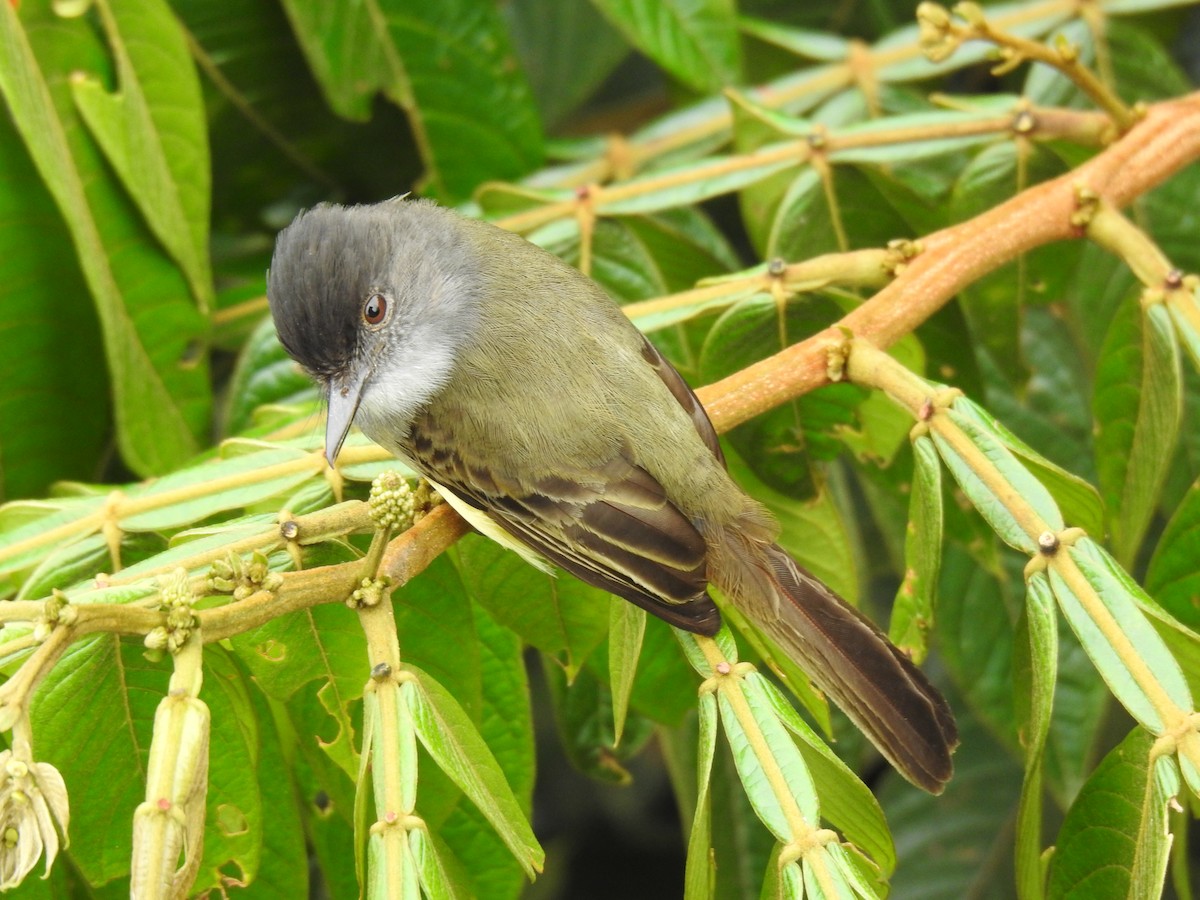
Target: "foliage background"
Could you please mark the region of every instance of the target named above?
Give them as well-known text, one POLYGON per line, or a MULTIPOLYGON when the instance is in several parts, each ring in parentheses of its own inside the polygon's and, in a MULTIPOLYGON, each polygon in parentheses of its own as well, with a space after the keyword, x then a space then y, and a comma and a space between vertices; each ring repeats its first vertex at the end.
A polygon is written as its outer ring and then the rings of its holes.
MULTIPOLYGON (((811 4, 597 0, 351 4, 264 0, 88 3, 23 0, 4 9, 7 35, 24 32, 52 101, 51 116, 20 132, 13 102, 17 53, 4 62, 9 113, 0 126, 0 500, 53 497, 49 507, 16 503, 0 512, 0 535, 76 501, 100 503, 109 485, 179 471, 232 435, 296 440, 278 459, 317 445, 316 398, 273 341, 262 293, 274 232, 317 201, 370 202, 412 190, 500 219, 573 200, 578 184, 700 163, 719 150, 757 147, 767 126, 807 133, 808 122, 771 122, 746 103, 810 78, 787 108, 827 127, 931 110, 931 91, 1078 108, 1088 103, 1062 76, 1035 65, 995 78, 977 52, 939 68, 919 58, 852 79, 819 78, 863 47, 916 47, 912 3, 811 4), (762 94, 719 91, 767 84, 762 94)), ((539 770, 533 821, 549 855, 548 871, 527 897, 678 896, 684 849, 671 781, 687 811, 695 681, 666 630, 651 622, 623 742, 613 749, 604 644, 608 606, 576 584, 549 585, 477 540, 467 539, 397 597, 403 653, 454 690, 503 761, 519 796, 532 791, 535 737, 539 770), (564 622, 537 611, 548 593, 564 622)), ((961 388, 1049 459, 1099 487, 1115 554, 1183 623, 1196 628, 1200 384, 1185 366, 1183 427, 1176 438, 1139 429, 1136 281, 1118 258, 1076 241, 1041 249, 979 281, 895 351, 907 365, 961 388), (1148 498, 1123 495, 1136 452, 1160 464, 1165 477, 1148 498)), ((198 888, 249 875, 248 896, 354 895, 350 760, 365 658, 357 626, 339 605, 313 608, 304 626, 279 622, 206 653, 206 693, 214 723, 208 846, 198 888), (290 647, 286 664, 261 652, 273 640, 290 647)), ((931 153, 903 146, 845 161, 828 182, 790 166, 714 178, 601 214, 589 252, 592 275, 622 301, 649 300, 780 255, 788 261, 920 235, 972 216, 1096 152, 1069 140, 1035 145, 1018 169, 1016 143, 1004 135, 931 153)), ((879 795, 897 843, 892 897, 1011 897, 1013 821, 1022 778, 1014 688, 1024 590, 1019 564, 972 511, 948 503, 932 673, 952 697, 963 734, 955 780, 942 798, 926 797, 894 777, 836 717, 837 748, 879 795)), ((777 508, 798 557, 882 622, 903 573, 911 419, 859 387, 839 385, 789 403, 728 435, 741 481, 777 508)), ((47 882, 23 885, 20 896, 118 896, 127 891, 128 817, 139 798, 153 710, 166 685, 165 664, 146 659, 138 642, 107 637, 72 649, 41 689, 34 710, 36 750, 62 768, 73 797, 72 851, 47 882)), ((1065 33, 1129 101, 1178 97, 1200 80, 1200 18, 1194 8, 1120 2, 1097 3, 1104 39, 1065 3, 1018 4, 1047 29, 1065 33)), ((782 323, 762 296, 654 332, 659 344, 694 385, 712 382, 839 318, 858 298, 839 288, 791 304, 782 323)), ((1048 836, 1103 756, 1132 726, 1065 629, 1046 772, 1048 836)), ((154 521, 121 523, 123 564, 153 558, 185 526, 329 504, 332 486, 310 467, 295 477, 154 521)), ((420 798, 487 898, 521 893, 521 870, 435 768, 424 765, 420 798)), ((756 896, 770 844, 721 756, 714 798, 722 897, 756 896)), ((1131 211, 1180 269, 1200 272, 1200 169, 1191 165, 1131 211)), ((112 566, 98 533, 46 564, 46 553, 0 570, 0 587, 30 599, 112 566)), ((526 231, 573 262, 582 256, 579 221, 568 214, 526 231)), ((310 550, 305 565, 349 559, 363 547, 337 541, 310 550)), ((1187 830, 1179 835, 1174 883, 1187 884, 1187 830)), ((366 466, 346 489, 363 497, 366 466)))

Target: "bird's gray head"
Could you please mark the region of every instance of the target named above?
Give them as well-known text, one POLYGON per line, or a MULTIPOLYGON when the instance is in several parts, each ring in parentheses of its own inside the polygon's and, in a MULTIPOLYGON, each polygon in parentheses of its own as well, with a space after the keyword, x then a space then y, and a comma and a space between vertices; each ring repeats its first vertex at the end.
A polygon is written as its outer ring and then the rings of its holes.
POLYGON ((268 276, 268 296, 278 335, 285 349, 325 388, 329 402, 326 454, 332 464, 357 411, 362 429, 386 447, 405 434, 414 415, 450 377, 459 348, 474 332, 478 315, 479 263, 457 215, 428 202, 395 200, 369 206, 323 205, 302 213, 279 234, 268 276))

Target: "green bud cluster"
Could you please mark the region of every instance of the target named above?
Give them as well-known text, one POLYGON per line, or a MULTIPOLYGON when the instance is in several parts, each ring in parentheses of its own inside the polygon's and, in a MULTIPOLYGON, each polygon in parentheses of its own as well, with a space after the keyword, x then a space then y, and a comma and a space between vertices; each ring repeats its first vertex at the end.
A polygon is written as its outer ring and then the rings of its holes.
POLYGON ((413 524, 418 508, 414 490, 404 478, 394 471, 388 470, 374 479, 368 500, 371 516, 377 528, 382 529, 405 530, 413 524))
POLYGON ((360 587, 356 588, 346 600, 347 606, 353 609, 360 609, 373 607, 379 604, 385 597, 392 582, 389 576, 384 575, 374 579, 364 577, 360 583, 360 587))
POLYGON ((68 626, 75 621, 77 614, 75 608, 71 606, 67 595, 58 589, 54 589, 50 598, 45 601, 42 615, 34 624, 33 637, 39 642, 47 639, 54 628, 60 625, 68 626))
POLYGON ((160 589, 160 607, 167 615, 166 624, 153 629, 145 636, 144 645, 151 650, 166 650, 175 654, 185 643, 198 623, 191 607, 195 594, 187 571, 181 567, 159 579, 160 589))
POLYGON ((255 550, 249 561, 232 551, 223 559, 213 562, 206 584, 210 593, 231 593, 234 600, 243 600, 260 590, 277 591, 284 581, 279 573, 270 571, 268 558, 261 551, 255 550))

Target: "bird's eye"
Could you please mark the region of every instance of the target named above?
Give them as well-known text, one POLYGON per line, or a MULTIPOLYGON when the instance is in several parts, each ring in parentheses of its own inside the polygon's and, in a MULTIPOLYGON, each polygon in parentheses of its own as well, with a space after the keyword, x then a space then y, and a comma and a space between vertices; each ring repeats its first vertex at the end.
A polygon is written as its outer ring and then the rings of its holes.
POLYGON ((377 293, 370 296, 364 304, 362 315, 365 322, 372 325, 376 325, 382 322, 386 315, 388 306, 387 299, 381 294, 377 293))

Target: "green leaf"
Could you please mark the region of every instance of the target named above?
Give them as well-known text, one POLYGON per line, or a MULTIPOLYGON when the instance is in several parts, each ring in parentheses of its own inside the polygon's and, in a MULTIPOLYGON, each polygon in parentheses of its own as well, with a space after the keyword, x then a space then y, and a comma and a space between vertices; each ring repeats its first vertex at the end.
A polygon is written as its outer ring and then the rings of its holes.
POLYGON ((181 29, 170 7, 161 0, 113 3, 97 0, 96 6, 113 55, 119 86, 118 92, 110 95, 96 77, 71 77, 72 92, 83 119, 151 229, 186 274, 192 292, 202 311, 210 308, 214 294, 208 256, 208 230, 210 191, 208 144, 199 84, 181 29))
POLYGON ((661 724, 678 725, 691 711, 695 703, 696 678, 693 671, 684 657, 671 627, 654 616, 647 619, 640 658, 630 700, 631 709, 661 724))
POLYGON ((596 213, 607 215, 633 215, 664 211, 673 208, 695 204, 743 189, 773 175, 796 167, 795 154, 784 145, 771 145, 761 149, 757 154, 737 157, 713 156, 701 162, 690 162, 660 169, 621 183, 620 192, 601 193, 595 204, 596 213))
POLYGON ((941 469, 934 444, 928 436, 923 435, 913 440, 914 466, 905 544, 905 574, 893 606, 888 636, 896 646, 905 651, 918 663, 924 660, 928 647, 928 634, 933 627, 943 538, 943 519, 941 469))
MULTIPOLYGON (((483 704, 479 722, 480 733, 504 770, 507 781, 524 809, 531 808, 535 773, 533 726, 529 686, 521 642, 511 631, 497 624, 479 606, 473 605, 474 629, 479 645, 483 704)), ((526 882, 520 865, 481 813, 472 804, 457 802, 449 816, 435 829, 436 835, 465 867, 473 888, 472 895, 480 897, 517 898, 526 882)), ((430 774, 441 774, 435 767, 427 766, 421 797, 428 797, 430 774)))
POLYGON ((259 773, 269 771, 260 767, 261 728, 247 682, 227 652, 219 646, 208 646, 204 652, 204 682, 200 697, 208 705, 212 718, 209 754, 207 809, 203 862, 194 888, 198 890, 221 886, 230 875, 243 882, 255 879, 265 858, 263 853, 266 834, 276 828, 276 810, 271 810, 268 826, 259 773))
MULTIPOLYGON (((992 429, 1007 448, 1014 453, 1049 492, 1060 509, 1066 524, 1082 528, 1094 537, 1103 534, 1104 507, 1098 491, 1088 482, 1043 456, 1014 434, 998 419, 977 408, 977 414, 987 419, 992 429)), ((1061 441, 1061 430, 1056 434, 1061 441)), ((1022 414, 1014 410, 1014 415, 1022 414)))
POLYGON ((798 747, 818 789, 822 817, 842 832, 845 839, 870 858, 878 876, 884 880, 894 872, 896 864, 895 847, 881 808, 871 791, 859 778, 799 716, 779 691, 767 679, 755 675, 779 719, 798 740, 798 747))
MULTIPOLYGON (((144 798, 146 769, 155 711, 166 692, 170 664, 147 662, 141 643, 105 635, 86 638, 71 646, 38 689, 32 709, 35 758, 53 763, 63 774, 72 798, 72 861, 91 885, 128 876, 131 847, 132 811, 144 798)), ((258 871, 263 837, 263 807, 257 779, 258 729, 243 681, 218 647, 206 649, 206 681, 200 697, 212 711, 205 851, 200 878, 207 884, 218 883, 218 866, 251 878, 258 871)))
POLYGON ((1168 831, 1168 806, 1181 787, 1175 760, 1168 756, 1151 756, 1152 735, 1137 727, 1103 759, 1072 804, 1058 836, 1056 852, 1052 858, 1047 896, 1052 899, 1083 897, 1157 898, 1162 888, 1171 840, 1168 831))
POLYGON ((257 772, 263 775, 257 779, 264 809, 269 811, 269 826, 262 829, 262 846, 260 863, 254 882, 239 891, 248 900, 270 900, 274 898, 307 896, 309 889, 309 861, 301 815, 302 805, 293 773, 295 761, 285 747, 284 738, 274 717, 268 700, 259 690, 251 690, 249 696, 258 728, 259 741, 257 772))
POLYGON ((943 413, 956 431, 948 436, 937 428, 930 432, 943 460, 968 498, 1001 539, 1014 548, 1031 555, 1039 551, 1036 542, 1023 528, 1007 505, 1014 497, 1019 498, 1041 517, 1047 528, 1057 533, 1064 528, 1062 517, 1051 496, 1042 485, 1016 458, 1004 444, 989 416, 965 398, 960 398, 943 413))
POLYGON ((592 0, 596 5, 632 44, 673 75, 698 92, 709 93, 740 81, 741 60, 738 40, 735 4, 730 0, 664 0, 654 3, 643 3, 636 0, 592 0))
POLYGON ((318 474, 321 463, 313 463, 311 455, 300 450, 280 447, 211 461, 173 473, 130 491, 128 495, 135 504, 147 507, 146 511, 136 513, 122 519, 121 526, 128 531, 161 531, 184 526, 204 519, 218 512, 245 507, 288 492, 318 474), (271 478, 264 475, 274 466, 280 473, 271 478))
POLYGON ((418 829, 409 832, 409 843, 419 875, 423 895, 431 900, 464 900, 471 895, 469 886, 463 882, 462 875, 455 866, 450 865, 438 848, 438 841, 433 833, 418 829))
POLYGON ((697 795, 694 814, 688 840, 684 898, 688 900, 712 900, 714 888, 713 869, 711 854, 711 810, 710 791, 717 734, 718 716, 716 695, 712 692, 705 692, 700 695, 698 703, 698 732, 696 772, 697 780, 697 795))
POLYGON ((164 472, 193 454, 210 402, 206 368, 199 347, 206 327, 190 298, 182 276, 150 240, 94 147, 74 121, 75 113, 63 75, 99 58, 99 47, 85 22, 60 20, 49 10, 31 3, 22 6, 22 16, 31 26, 27 35, 10 4, 0 9, 0 88, 16 125, 71 234, 85 280, 97 306, 114 395, 118 443, 126 462, 141 475, 164 472))
POLYGON ((514 46, 526 72, 543 118, 548 128, 560 122, 580 104, 601 87, 604 80, 630 51, 629 45, 588 0, 537 0, 515 4, 506 4, 502 9, 509 23, 514 46))
POLYGON ((1192 485, 1166 526, 1156 546, 1145 576, 1145 590, 1167 611, 1181 622, 1194 630, 1200 628, 1200 504, 1200 481, 1192 485))
POLYGON ((1013 897, 1012 823, 1021 782, 1021 768, 995 743, 995 738, 976 718, 955 704, 962 743, 955 755, 955 774, 940 797, 930 796, 893 777, 879 791, 880 799, 896 838, 896 849, 900 864, 891 881, 891 900, 962 900, 967 897, 1000 900, 1013 897))
MULTIPOLYGON (((842 434, 862 426, 857 414, 870 393, 858 385, 839 383, 790 401, 750 420, 731 433, 728 439, 757 477, 777 491, 798 499, 809 498, 818 493, 813 461, 833 459, 843 451, 842 434)), ((839 318, 841 310, 826 298, 812 297, 788 303, 781 311, 771 297, 759 296, 728 309, 709 330, 701 350, 698 381, 710 384, 778 351, 788 344, 821 330, 839 318)))
POLYGON ((1108 508, 1108 521, 1114 555, 1125 567, 1132 565, 1156 506, 1168 468, 1162 462, 1174 452, 1181 414, 1181 374, 1178 350, 1167 312, 1160 303, 1142 309, 1131 297, 1114 318, 1097 364, 1093 409, 1098 429, 1095 442, 1096 463, 1101 489, 1108 508))
MULTIPOLYGON (((962 294, 962 308, 970 323, 975 342, 986 348, 989 357, 1013 383, 1024 383, 1028 377, 1022 341, 1023 316, 1027 306, 1042 297, 1055 297, 1057 283, 1063 281, 1060 273, 1071 271, 1070 261, 1079 254, 1078 245, 1060 243, 1033 251, 973 282, 962 294)), ((958 176, 950 199, 953 221, 964 221, 1006 201, 1023 188, 1061 174, 1064 167, 1060 160, 1033 144, 1008 140, 987 146, 974 156, 958 176)))
POLYGON ((644 610, 614 596, 610 604, 609 641, 609 666, 613 713, 614 744, 620 743, 627 713, 630 694, 634 683, 646 625, 646 614, 644 610))
POLYGON ((405 682, 401 689, 405 702, 409 705, 417 732, 422 744, 443 771, 448 775, 487 818, 531 878, 543 867, 544 855, 498 763, 457 700, 429 676, 413 667, 408 667, 417 679, 405 682))
POLYGON ((272 320, 268 316, 260 322, 242 348, 230 383, 227 402, 223 412, 223 431, 227 435, 245 431, 252 424, 254 411, 261 405, 293 403, 308 398, 315 393, 312 381, 287 354, 278 341, 272 320))
POLYGON ((307 685, 313 685, 312 695, 317 702, 304 704, 309 716, 305 741, 319 743, 350 778, 356 775, 359 760, 355 744, 356 729, 351 718, 351 705, 362 696, 364 662, 367 658, 365 638, 355 616, 340 605, 327 604, 291 613, 231 638, 232 648, 252 674, 263 691, 276 700, 290 702, 307 685))
POLYGON ((0 118, 0 306, 6 313, 1 331, 6 351, 0 358, 0 381, 6 388, 0 395, 0 501, 43 493, 55 479, 90 477, 108 436, 109 399, 99 327, 71 245, 71 237, 8 117, 0 118), (74 323, 72 328, 61 328, 64 318, 74 323))
POLYGON ((1047 575, 1037 572, 1027 583, 1026 615, 1023 620, 1026 641, 1018 643, 1017 691, 1027 686, 1028 692, 1018 693, 1018 732, 1023 738, 1025 753, 1025 772, 1017 818, 1016 859, 1018 893, 1022 900, 1038 900, 1043 896, 1045 875, 1042 857, 1043 756, 1051 724, 1058 660, 1058 626, 1054 598, 1047 575))
POLYGON ((738 23, 742 32, 763 41, 782 48, 807 59, 828 62, 843 62, 850 52, 849 42, 839 36, 818 31, 783 25, 763 19, 745 15, 739 16, 738 23))
MULTIPOLYGON (((594 672, 594 664, 584 668, 569 685, 561 668, 547 660, 543 668, 563 749, 569 761, 583 773, 599 781, 624 785, 631 784, 631 775, 625 766, 630 759, 635 757, 652 733, 651 723, 637 715, 628 717, 625 723, 625 738, 619 746, 615 741, 613 699, 607 688, 611 680, 605 672, 594 672)), ((626 602, 614 599, 614 603, 626 602)))
POLYGON ((1051 586, 1065 616, 1112 692, 1133 716, 1155 734, 1161 734, 1165 726, 1159 706, 1148 693, 1147 679, 1153 679, 1155 690, 1184 712, 1190 712, 1193 706, 1191 694, 1179 665, 1140 609, 1134 598, 1143 591, 1101 546, 1089 538, 1082 538, 1065 550, 1085 579, 1085 584, 1070 583, 1054 565, 1049 569, 1051 586))
POLYGON ((566 574, 556 577, 537 570, 517 555, 484 538, 468 536, 456 546, 456 559, 463 579, 472 596, 499 622, 509 627, 530 644, 558 659, 570 679, 604 637, 607 626, 609 595, 566 574))
POLYGON ((764 770, 765 761, 759 754, 766 754, 782 774, 789 793, 807 824, 815 828, 819 822, 819 801, 812 777, 797 747, 780 720, 759 676, 752 673, 739 681, 752 722, 742 723, 724 692, 717 692, 722 725, 728 739, 742 784, 758 816, 779 841, 786 843, 793 838, 780 798, 775 793, 764 770))
POLYGON ((415 5, 389 0, 363 5, 345 1, 286 0, 284 7, 311 66, 329 102, 340 115, 361 120, 368 117, 374 95, 379 91, 405 111, 426 165, 426 180, 438 197, 460 200, 486 179, 514 179, 540 163, 542 153, 540 127, 531 92, 514 60, 498 9, 487 0, 461 0, 415 5))
MULTIPOLYGON (((938 590, 939 600, 937 637, 939 654, 974 718, 984 723, 1012 751, 1018 748, 1013 687, 1016 627, 1022 606, 1023 590, 1019 565, 1014 565, 1011 553, 1002 558, 1011 565, 991 571, 969 554, 960 541, 961 535, 952 530, 947 532, 938 590)), ((996 545, 999 541, 991 537, 985 539, 996 545)))

